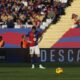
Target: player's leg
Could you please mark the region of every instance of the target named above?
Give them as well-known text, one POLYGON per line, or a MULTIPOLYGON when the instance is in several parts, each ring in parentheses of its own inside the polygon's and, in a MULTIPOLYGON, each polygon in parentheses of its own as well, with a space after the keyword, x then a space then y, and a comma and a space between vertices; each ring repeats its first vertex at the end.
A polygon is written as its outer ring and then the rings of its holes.
POLYGON ((34 48, 35 47, 30 47, 30 53, 32 66, 32 69, 36 68, 35 67, 34 62, 35 64, 34 55, 34 51, 35 53, 34 48))
POLYGON ((39 68, 44 69, 46 68, 42 66, 40 59, 40 50, 38 45, 36 46, 35 47, 35 54, 37 57, 37 61, 39 64, 39 68))

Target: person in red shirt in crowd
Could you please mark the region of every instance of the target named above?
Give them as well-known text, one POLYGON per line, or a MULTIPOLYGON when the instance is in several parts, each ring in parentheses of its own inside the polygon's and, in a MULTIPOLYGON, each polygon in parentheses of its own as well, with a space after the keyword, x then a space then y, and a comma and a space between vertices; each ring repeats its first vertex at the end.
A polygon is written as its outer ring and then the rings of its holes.
POLYGON ((32 28, 32 29, 30 33, 29 34, 29 39, 31 43, 30 44, 30 52, 32 65, 32 69, 36 68, 35 67, 34 63, 35 65, 35 60, 34 53, 37 57, 36 60, 39 64, 39 68, 44 69, 46 68, 44 67, 40 64, 40 50, 38 45, 39 39, 40 38, 41 40, 41 34, 43 34, 37 31, 35 26, 33 27, 32 28))

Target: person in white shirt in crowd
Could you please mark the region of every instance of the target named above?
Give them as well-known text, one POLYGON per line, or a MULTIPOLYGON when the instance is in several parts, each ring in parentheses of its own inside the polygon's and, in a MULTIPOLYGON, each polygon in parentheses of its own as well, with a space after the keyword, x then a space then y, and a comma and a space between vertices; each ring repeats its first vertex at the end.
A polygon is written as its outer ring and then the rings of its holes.
POLYGON ((28 4, 27 0, 22 0, 22 3, 25 4, 23 5, 27 7, 28 5, 28 4))

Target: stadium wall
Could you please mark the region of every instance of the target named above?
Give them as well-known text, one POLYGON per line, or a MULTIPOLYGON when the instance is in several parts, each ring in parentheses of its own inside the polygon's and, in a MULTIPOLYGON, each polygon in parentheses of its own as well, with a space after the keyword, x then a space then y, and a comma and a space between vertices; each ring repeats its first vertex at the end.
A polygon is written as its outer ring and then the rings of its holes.
MULTIPOLYGON (((21 37, 22 39, 22 35, 28 35, 31 30, 31 28, 22 29, 24 28, 20 29, 0 29, 0 36, 2 36, 4 41, 5 41, 4 49, 5 48, 20 48, 21 47, 20 44, 22 40, 21 37)), ((40 29, 36 29, 40 32, 43 30, 40 29)))
MULTIPOLYGON (((64 49, 57 48, 53 48, 51 49, 41 49, 41 59, 40 57, 41 62, 45 63, 43 62, 61 63, 76 63, 76 64, 80 63, 80 49, 66 49, 68 48, 64 49)), ((30 62, 30 58, 29 51, 28 49, 14 48, 15 49, 11 48, 3 48, 5 49, 0 49, 0 62, 3 63, 25 63, 30 62)))

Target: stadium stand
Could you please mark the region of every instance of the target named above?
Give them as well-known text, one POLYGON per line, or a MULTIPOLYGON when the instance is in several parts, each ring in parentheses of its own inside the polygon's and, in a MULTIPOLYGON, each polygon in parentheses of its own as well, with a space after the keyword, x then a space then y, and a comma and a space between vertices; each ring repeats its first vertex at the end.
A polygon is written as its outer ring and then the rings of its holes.
POLYGON ((78 0, 73 0, 73 2, 70 7, 68 7, 65 11, 66 15, 63 15, 60 20, 59 22, 58 20, 58 23, 54 25, 51 25, 46 32, 45 34, 44 32, 43 38, 40 44, 38 45, 42 48, 45 48, 43 47, 48 48, 52 47, 52 45, 53 45, 66 33, 72 26, 74 22, 72 21, 71 17, 73 13, 78 14, 76 15, 80 15, 80 11, 78 10, 80 7, 80 3, 79 5, 80 1, 78 0))
MULTIPOLYGON (((25 33, 26 35, 25 28, 28 33, 29 27, 30 29, 33 25, 40 29, 42 31, 43 29, 43 31, 47 29, 49 27, 50 27, 51 24, 55 24, 56 25, 55 23, 59 21, 62 15, 65 15, 65 11, 66 7, 70 6, 72 4, 70 3, 74 1, 72 0, 33 0, 35 1, 31 0, 17 0, 19 1, 15 0, 2 0, 4 1, 0 1, 0 11, 1 9, 0 16, 0 29, 1 27, 0 33, 1 31, 0 35, 4 35, 2 36, 6 39, 3 40, 7 41, 6 48, 7 46, 10 47, 14 47, 12 46, 18 47, 20 46, 15 46, 14 43, 16 44, 15 40, 13 39, 17 36, 14 37, 12 37, 11 34, 14 36, 15 34, 18 35, 20 34, 21 31, 21 34, 25 33), (8 34, 7 36, 9 37, 6 37, 5 35, 8 34), (12 30, 8 28, 13 28, 12 30), (7 28, 9 29, 3 29, 5 28, 7 28), (12 43, 9 43, 8 44, 9 41, 12 43), (14 28, 16 28, 18 29, 15 29, 14 28)), ((45 47, 49 48, 47 46, 51 44, 49 44, 45 47)), ((20 42, 20 38, 18 38, 19 40, 20 42)), ((51 34, 50 31, 49 34, 51 34)), ((48 36, 48 38, 47 41, 49 38, 48 36)), ((43 40, 42 43, 44 40, 43 38, 43 40)))
POLYGON ((46 29, 44 28, 47 27, 51 22, 55 23, 59 20, 60 16, 61 15, 65 14, 65 10, 64 12, 65 7, 69 6, 72 1, 73 0, 1 0, 0 3, 0 27, 3 28, 21 28, 32 27, 34 24, 36 27, 40 27, 40 25, 42 29, 46 29))

